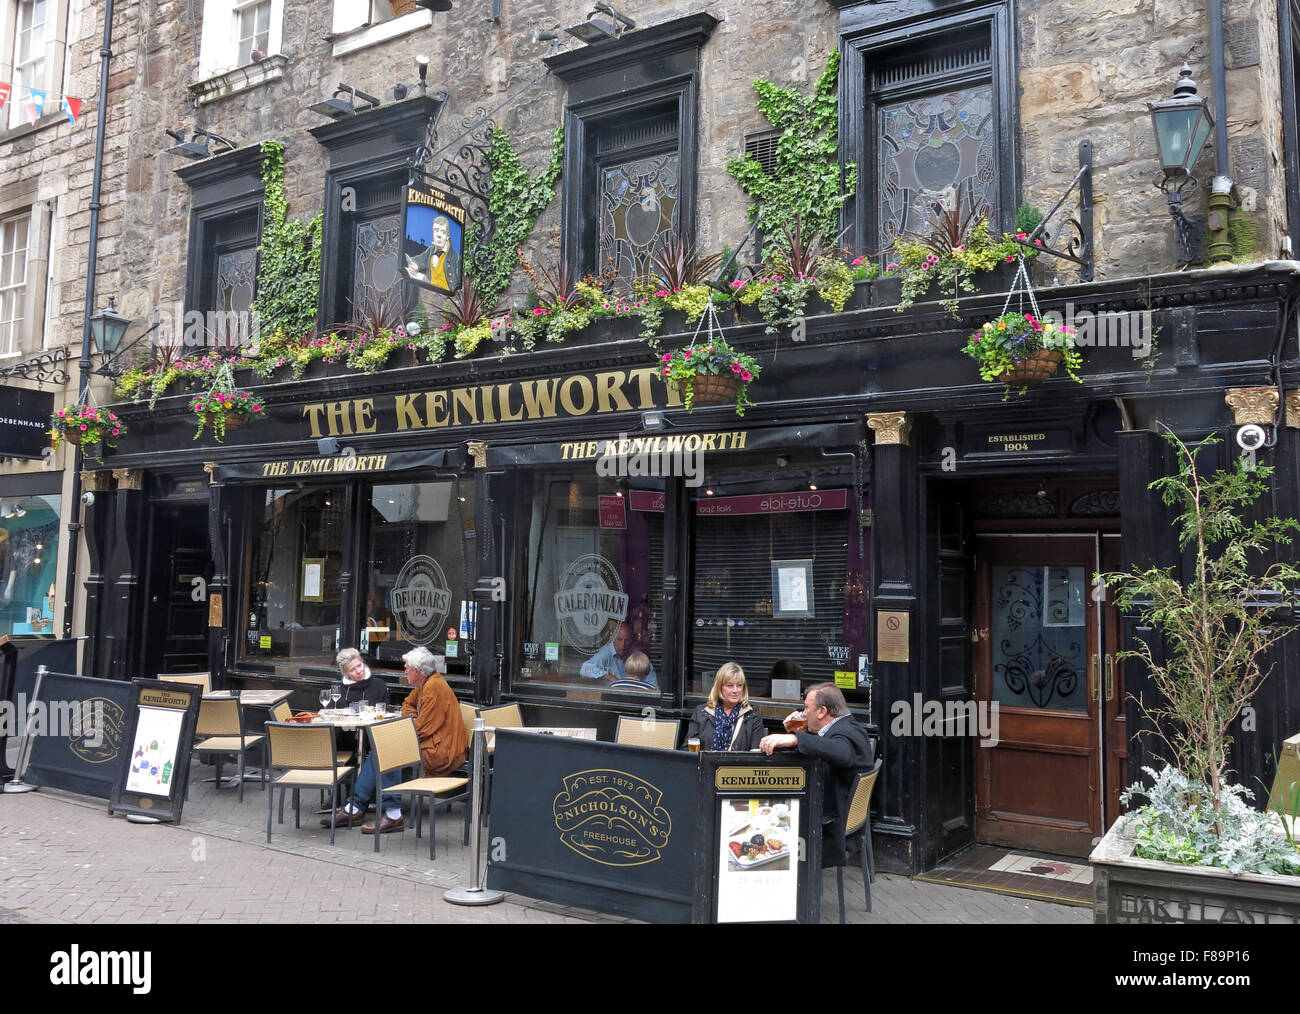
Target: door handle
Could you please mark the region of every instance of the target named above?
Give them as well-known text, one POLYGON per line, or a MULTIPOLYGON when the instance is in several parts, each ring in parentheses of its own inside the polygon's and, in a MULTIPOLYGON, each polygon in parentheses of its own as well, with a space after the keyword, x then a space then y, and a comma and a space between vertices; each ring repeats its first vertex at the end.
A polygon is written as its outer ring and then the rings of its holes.
POLYGON ((1105 693, 1105 700, 1110 703, 1114 698, 1114 656, 1108 653, 1105 657, 1104 679, 1105 693))
POLYGON ((1088 698, 1093 701, 1100 701, 1100 655, 1094 652, 1090 657, 1089 663, 1088 686, 1088 698))

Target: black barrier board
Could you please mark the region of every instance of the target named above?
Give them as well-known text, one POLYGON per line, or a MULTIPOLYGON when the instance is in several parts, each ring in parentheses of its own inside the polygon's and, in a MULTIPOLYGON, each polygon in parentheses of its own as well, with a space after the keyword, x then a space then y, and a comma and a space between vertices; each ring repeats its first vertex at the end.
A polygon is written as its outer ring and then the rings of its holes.
MULTIPOLYGON (((106 799, 111 795, 123 742, 131 683, 48 671, 39 680, 32 713, 32 734, 27 748, 29 763, 21 778, 28 783, 106 799)), ((18 714, 19 734, 27 728, 27 711, 18 714)))
POLYGON ((697 831, 695 816, 699 764, 695 754, 541 735, 498 728, 496 734, 491 816, 488 887, 526 896, 656 922, 690 922, 697 831))
POLYGON ((37 668, 43 664, 49 672, 72 673, 77 670, 77 639, 32 635, 5 636, 4 641, 18 650, 15 677, 12 692, 14 701, 20 693, 30 699, 35 682, 37 668))
POLYGON ((781 750, 769 757, 759 753, 704 752, 701 757, 694 921, 706 923, 817 923, 820 919, 822 804, 826 766, 818 759, 781 750))
POLYGON ((188 782, 189 767, 202 688, 194 685, 137 679, 131 685, 131 695, 127 711, 128 729, 116 768, 117 774, 110 800, 109 812, 121 812, 176 822, 180 820, 188 782))

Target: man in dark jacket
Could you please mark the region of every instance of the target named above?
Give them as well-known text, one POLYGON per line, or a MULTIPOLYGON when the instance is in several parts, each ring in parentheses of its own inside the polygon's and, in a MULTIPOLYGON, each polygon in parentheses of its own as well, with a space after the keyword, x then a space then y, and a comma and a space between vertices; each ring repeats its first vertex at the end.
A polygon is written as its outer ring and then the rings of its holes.
MULTIPOLYGON (((823 865, 842 865, 845 853, 844 816, 848 811, 850 789, 856 773, 870 770, 874 763, 873 751, 866 733, 851 717, 843 694, 833 683, 822 683, 806 690, 804 706, 807 731, 769 735, 760 740, 760 749, 767 755, 780 748, 793 748, 801 753, 822 759, 830 768, 823 804, 823 865)), ((785 719, 788 728, 793 715, 785 719)))

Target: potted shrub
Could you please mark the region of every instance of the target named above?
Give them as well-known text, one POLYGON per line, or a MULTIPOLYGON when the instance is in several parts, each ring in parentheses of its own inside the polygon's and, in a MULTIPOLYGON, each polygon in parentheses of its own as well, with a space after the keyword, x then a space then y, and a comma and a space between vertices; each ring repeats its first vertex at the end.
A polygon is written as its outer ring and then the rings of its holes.
POLYGON ((1300 525, 1296 519, 1271 517, 1247 523, 1244 517, 1264 492, 1271 467, 1250 468, 1243 460, 1209 477, 1198 471, 1197 453, 1168 432, 1180 470, 1150 484, 1176 512, 1175 525, 1188 570, 1152 567, 1104 576, 1108 585, 1119 590, 1117 605, 1138 615, 1138 630, 1157 630, 1164 645, 1155 648, 1153 635, 1138 639, 1138 648, 1120 655, 1143 662, 1161 703, 1137 703, 1174 764, 1160 773, 1147 769, 1155 784, 1134 784, 1123 796, 1125 803, 1144 795, 1149 803, 1118 820, 1093 853, 1097 921, 1300 921, 1300 855, 1293 831, 1278 814, 1257 812, 1244 803, 1251 791, 1227 781, 1232 726, 1269 672, 1261 661, 1268 649, 1295 631, 1286 618, 1300 603, 1295 590, 1300 574, 1288 547, 1300 525))
POLYGON ((58 410, 51 417, 51 427, 48 432, 52 439, 52 448, 57 449, 61 441, 82 446, 83 455, 94 460, 101 460, 101 446, 114 448, 115 438, 125 431, 125 425, 116 414, 108 410, 83 404, 68 406, 58 410))
POLYGON ((265 407, 263 399, 249 391, 217 389, 196 397, 190 403, 190 409, 197 418, 198 426, 193 439, 197 439, 206 429, 211 430, 218 443, 222 443, 227 432, 243 424, 246 420, 258 417, 265 407))
POLYGON ((681 393, 686 410, 691 413, 696 405, 719 405, 734 402, 738 416, 743 416, 746 408, 754 404, 747 396, 749 383, 758 378, 762 370, 753 357, 734 349, 718 334, 682 350, 662 354, 659 366, 666 383, 675 386, 681 393))
POLYGON ((1081 383, 1078 371, 1082 364, 1082 357, 1075 344, 1076 332, 1071 328, 1044 321, 1032 313, 1005 312, 987 323, 969 337, 963 351, 977 362, 982 380, 1006 384, 1005 401, 1014 387, 1023 394, 1029 386, 1049 379, 1063 363, 1070 378, 1081 383))

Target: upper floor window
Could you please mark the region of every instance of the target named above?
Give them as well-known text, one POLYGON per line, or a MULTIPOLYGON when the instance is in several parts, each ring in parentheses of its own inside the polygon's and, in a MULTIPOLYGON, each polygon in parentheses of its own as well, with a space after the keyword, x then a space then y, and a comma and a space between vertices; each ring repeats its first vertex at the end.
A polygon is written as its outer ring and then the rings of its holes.
POLYGON ((597 262, 599 271, 614 271, 624 279, 641 278, 650 273, 654 256, 665 239, 680 234, 681 154, 678 142, 678 117, 675 109, 605 128, 597 132, 599 203, 599 221, 597 239, 597 262))
POLYGON ((204 79, 216 76, 238 67, 248 66, 280 51, 284 0, 204 0, 198 78, 204 79))
POLYGON ((404 194, 404 179, 394 178, 358 187, 356 212, 345 216, 344 231, 349 240, 347 259, 339 264, 340 271, 347 273, 338 290, 344 301, 335 307, 337 321, 354 321, 371 320, 389 324, 397 322, 407 307, 407 296, 401 264, 402 250, 402 221, 401 204, 404 194))
POLYGON ((0 220, 0 356, 10 356, 20 352, 25 329, 28 251, 29 247, 30 212, 24 213, 0 220))
POLYGON ((46 77, 46 46, 55 29, 52 19, 54 12, 47 0, 19 0, 9 6, 11 33, 3 52, 4 59, 0 64, 12 67, 12 91, 7 106, 8 114, 4 125, 11 129, 28 122, 28 102, 32 91, 48 91, 49 87, 46 77))

